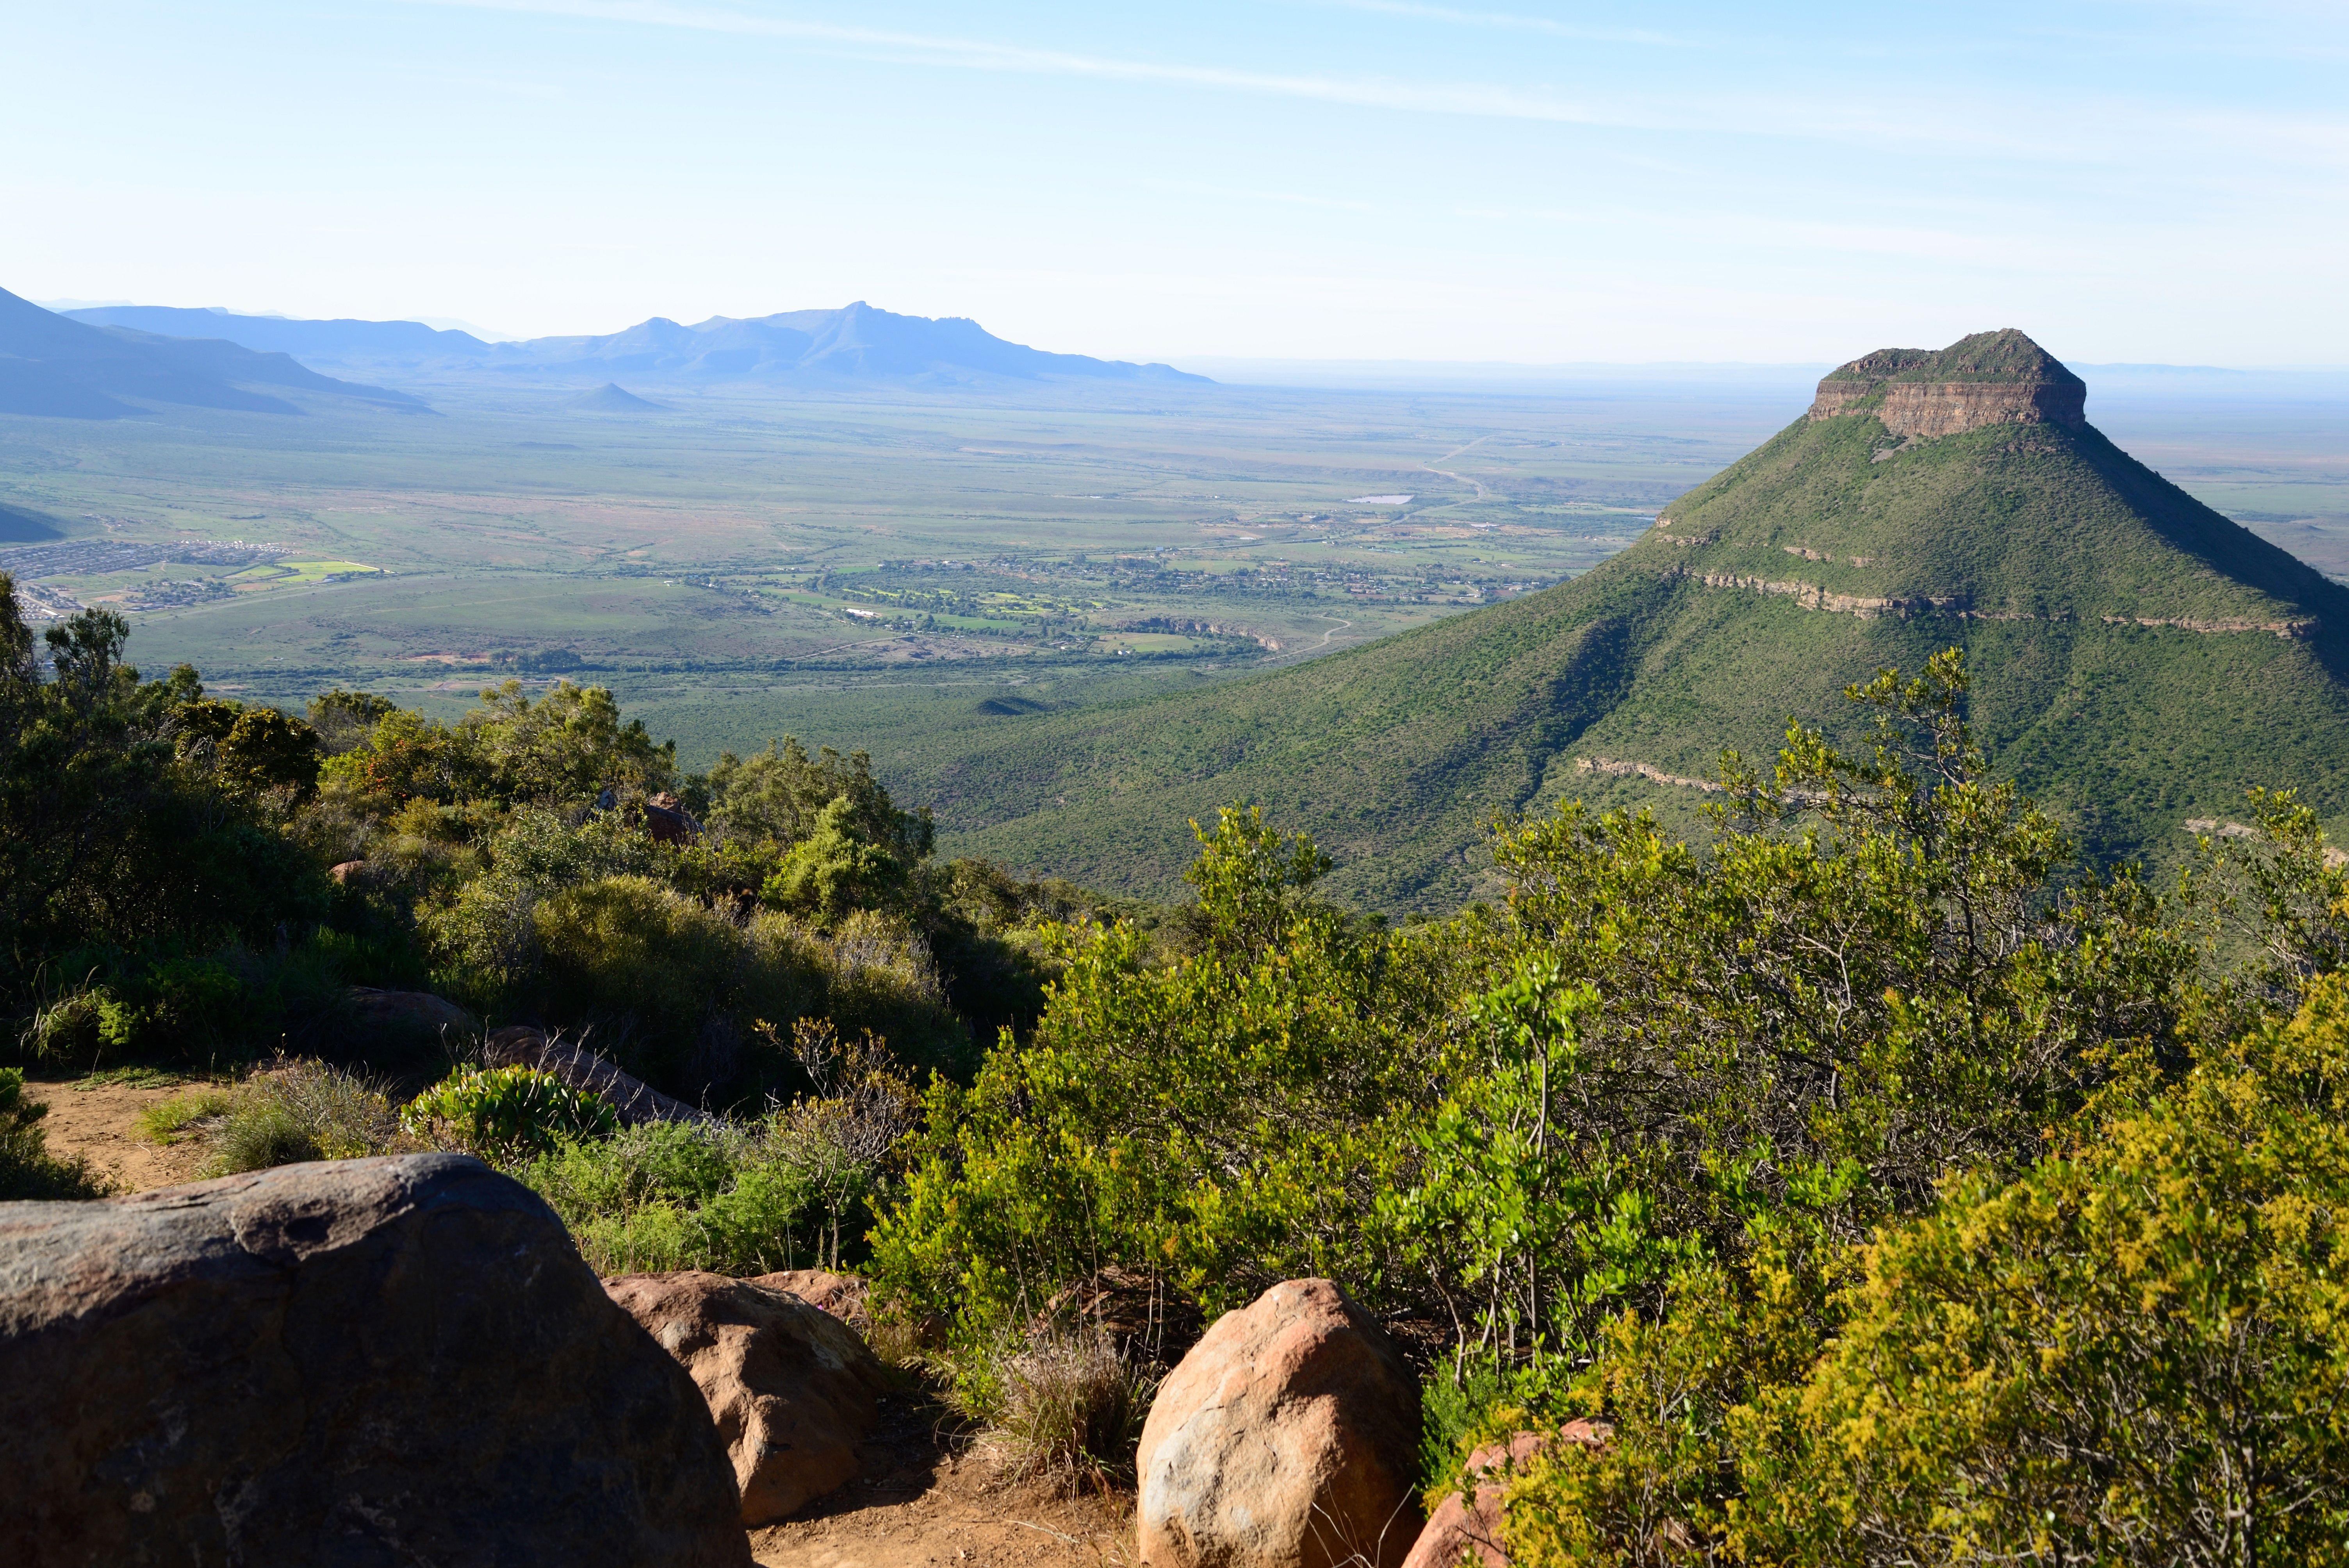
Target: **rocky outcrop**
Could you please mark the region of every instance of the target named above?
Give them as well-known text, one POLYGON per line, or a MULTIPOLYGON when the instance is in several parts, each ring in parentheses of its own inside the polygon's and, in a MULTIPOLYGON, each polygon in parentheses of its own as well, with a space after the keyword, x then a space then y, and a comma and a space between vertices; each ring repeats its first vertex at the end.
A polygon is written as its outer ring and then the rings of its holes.
POLYGON ((97 1202, 0 1204, 0 1476, 5 1476, 7 1562, 15 1568, 72 1564, 294 1563, 318 1568, 412 1563, 558 1562, 579 1568, 749 1568, 727 1456, 690 1377, 606 1297, 554 1215, 531 1191, 465 1156, 429 1154, 288 1167, 97 1202))
POLYGON ((1821 381, 1809 416, 1813 420, 1861 413, 1876 415, 1891 433, 1930 438, 2002 423, 2047 423, 2084 428, 2085 383, 2020 331, 2005 329, 1971 335, 1940 351, 1889 349, 1878 351, 1838 367, 1821 381))
MULTIPOLYGON (((1465 1468, 1474 1488, 1464 1499, 1461 1491, 1449 1493, 1433 1513, 1402 1568, 1457 1568, 1472 1552, 1485 1568, 1506 1568, 1509 1559, 1501 1534, 1503 1505, 1509 1478, 1551 1444, 1548 1433, 1519 1432, 1506 1444, 1488 1444, 1473 1450, 1465 1468)), ((1606 1443, 1613 1429, 1609 1423, 1577 1419, 1559 1429, 1558 1439, 1576 1446, 1595 1449, 1606 1443)))
POLYGON ((858 1467, 856 1447, 877 1419, 877 1398, 886 1387, 882 1368, 864 1342, 836 1318, 786 1290, 698 1271, 616 1276, 605 1282, 605 1292, 683 1366, 703 1395, 732 1460, 743 1525, 755 1526, 781 1520, 854 1478, 858 1467))
POLYGON ((1697 778, 1671 774, 1648 763, 1595 756, 1576 758, 1577 771, 1613 777, 1640 777, 1658 784, 1693 789, 1711 793, 1725 793, 1725 787, 1718 782, 1697 778))
POLYGON ((654 1089, 583 1046, 531 1026, 512 1026, 491 1033, 484 1046, 484 1055, 492 1066, 523 1066, 546 1071, 574 1088, 596 1094, 611 1103, 623 1124, 636 1125, 663 1119, 716 1126, 719 1119, 654 1089))
POLYGON ((1219 1318, 1162 1385, 1147 1419, 1138 1450, 1137 1532, 1141 1561, 1150 1568, 1329 1568, 1355 1560, 1367 1568, 1398 1568, 1421 1528, 1415 1484, 1420 1418, 1417 1382, 1392 1341, 1332 1281, 1309 1278, 1276 1285, 1252 1305, 1219 1318))

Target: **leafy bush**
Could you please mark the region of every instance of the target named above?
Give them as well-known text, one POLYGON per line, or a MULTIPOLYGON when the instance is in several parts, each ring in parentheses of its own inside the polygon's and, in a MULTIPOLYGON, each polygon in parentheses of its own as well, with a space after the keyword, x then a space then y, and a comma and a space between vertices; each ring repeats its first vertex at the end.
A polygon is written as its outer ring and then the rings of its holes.
POLYGON ((1401 1115, 1423 1091, 1408 1041, 1427 1004, 1418 954, 1401 939, 1359 929, 1309 894, 1325 863, 1309 843, 1268 829, 1259 814, 1226 811, 1192 872, 1208 934, 1204 951, 1167 965, 1152 965, 1148 938, 1126 924, 1050 933, 1064 967, 1031 1042, 1002 1041, 967 1093, 942 1080, 930 1086, 926 1128, 903 1203, 885 1214, 874 1233, 875 1268, 892 1288, 926 1310, 957 1315, 964 1343, 985 1346, 1030 1321, 1053 1292, 1112 1263, 1215 1310, 1239 1303, 1280 1277, 1330 1274, 1354 1282, 1378 1277, 1378 1198, 1400 1182, 1401 1115))
POLYGON ((590 1263, 602 1274, 689 1268, 740 1274, 803 1266, 814 1257, 822 1232, 816 1192, 791 1165, 771 1156, 754 1130, 656 1122, 625 1130, 608 1140, 566 1141, 516 1172, 563 1216, 590 1263))
POLYGON ((1806 1379, 1757 1400, 1744 1459, 1749 1502, 1741 1536, 1780 1558, 1875 1564, 1971 1557, 2132 1563, 2349 1563, 2349 976, 2319 980, 2298 1019, 2205 1054, 2178 1083, 2124 1087, 2083 1134, 2010 1182, 1979 1171, 1951 1182, 1934 1210, 1862 1251, 1841 1332, 1806 1379))
POLYGON ((540 903, 533 919, 546 973, 573 1017, 595 1023, 605 1050, 647 1076, 672 1082, 698 1065, 704 1084, 731 1076, 732 1060, 691 1061, 709 1026, 731 1023, 727 1006, 738 989, 746 956, 742 933, 723 916, 645 876, 614 876, 566 889, 540 903))
POLYGON ((466 1068, 416 1097, 399 1114, 399 1125, 411 1138, 438 1146, 457 1148, 502 1163, 550 1150, 561 1140, 610 1135, 618 1124, 611 1105, 597 1095, 571 1087, 549 1072, 511 1065, 489 1069, 466 1068))
POLYGON ((107 1185, 82 1159, 60 1159, 47 1154, 44 1130, 38 1124, 48 1109, 46 1104, 26 1099, 24 1076, 20 1069, 0 1068, 0 1201, 85 1199, 105 1195, 107 1185))

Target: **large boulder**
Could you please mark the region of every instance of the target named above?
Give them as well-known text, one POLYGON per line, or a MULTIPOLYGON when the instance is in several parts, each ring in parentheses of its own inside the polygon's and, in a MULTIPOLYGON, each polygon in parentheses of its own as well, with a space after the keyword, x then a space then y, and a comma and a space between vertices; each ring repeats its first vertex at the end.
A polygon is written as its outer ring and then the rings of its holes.
POLYGON ((1137 1543, 1147 1568, 1331 1568, 1352 1560, 1369 1568, 1398 1568, 1423 1524, 1416 1492, 1420 1408, 1416 1378, 1384 1331, 1330 1280, 1309 1278, 1277 1284, 1251 1305, 1218 1319, 1163 1384, 1145 1424, 1138 1452, 1137 1543))
POLYGON ((92 1203, 0 1203, 0 1459, 11 1566, 298 1563, 313 1568, 561 1563, 571 1568, 749 1568, 725 1449, 690 1378, 604 1294, 557 1219, 530 1191, 463 1155, 429 1154, 291 1166, 92 1203))
MULTIPOLYGON (((1508 1442, 1482 1445, 1472 1452, 1465 1468, 1473 1488, 1464 1498, 1459 1490, 1446 1495, 1427 1522, 1402 1568, 1458 1568, 1473 1552, 1485 1568, 1507 1568, 1509 1560, 1501 1534, 1504 1500, 1510 1477, 1550 1445, 1549 1434, 1527 1431, 1516 1433, 1508 1442)), ((1559 1439, 1586 1449, 1602 1448, 1613 1431, 1609 1423, 1578 1419, 1560 1428, 1559 1439)))
POLYGON ((858 1470, 856 1448, 878 1418, 877 1398, 887 1387, 883 1368, 863 1341, 839 1320, 791 1292, 698 1270, 617 1276, 605 1281, 605 1289, 684 1367, 702 1393, 731 1456, 743 1525, 755 1526, 779 1521, 852 1479, 858 1470))

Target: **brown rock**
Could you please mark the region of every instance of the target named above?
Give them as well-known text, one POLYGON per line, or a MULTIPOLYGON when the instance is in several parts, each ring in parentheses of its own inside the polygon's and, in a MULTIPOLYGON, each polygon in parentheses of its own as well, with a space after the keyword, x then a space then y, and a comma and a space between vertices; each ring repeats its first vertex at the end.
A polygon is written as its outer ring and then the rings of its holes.
POLYGON ((651 1088, 591 1050, 532 1026, 511 1026, 491 1033, 484 1045, 484 1055, 492 1066, 523 1066, 545 1070, 573 1088, 597 1094, 613 1105, 622 1123, 635 1125, 661 1119, 715 1125, 719 1119, 651 1088))
POLYGON ((813 1269, 776 1272, 754 1277, 751 1283, 790 1293, 842 1322, 861 1336, 870 1331, 869 1287, 862 1277, 813 1269))
POLYGON ((1168 1377, 1154 1400, 1139 1445, 1137 1527, 1141 1560, 1151 1568, 1330 1568, 1355 1558, 1368 1568, 1397 1568, 1421 1530, 1416 1482, 1420 1412, 1416 1379, 1385 1333, 1330 1280, 1310 1279, 1277 1284, 1251 1305, 1218 1319, 1168 1377))
POLYGON ((92 1203, 0 1203, 0 1470, 8 1501, 3 1557, 15 1568, 72 1564, 299 1563, 311 1568, 557 1561, 574 1568, 750 1568, 724 1449, 688 1377, 604 1295, 556 1217, 531 1191, 465 1156, 429 1154, 285 1167, 92 1203))
POLYGON ((605 1290, 682 1364, 700 1389, 731 1456, 744 1526, 778 1522, 854 1477, 858 1468, 856 1446, 877 1420, 877 1396, 886 1387, 881 1367, 865 1345, 840 1321, 789 1292, 698 1270, 617 1276, 605 1281, 605 1290))
POLYGON ((656 841, 681 845, 688 844, 699 835, 699 825, 687 810, 675 794, 664 791, 649 797, 644 806, 645 825, 648 836, 656 841))
POLYGON ((1850 414, 1875 414, 1893 434, 1936 438, 1998 423, 2049 423, 2084 427, 2085 383, 2024 335, 2012 328, 1971 335, 1940 351, 1882 349, 1838 367, 1821 382, 1809 417, 1816 420, 1850 414))
MULTIPOLYGON (((1457 1490, 1447 1495, 1429 1520, 1403 1564, 1403 1568, 1456 1568, 1473 1551, 1485 1568, 1506 1568, 1509 1559, 1501 1539, 1502 1509, 1509 1477, 1550 1444, 1547 1433, 1518 1432, 1506 1444, 1488 1444, 1473 1450, 1465 1470, 1475 1480, 1472 1500, 1465 1501, 1457 1490)), ((1560 1429, 1559 1439, 1577 1446, 1597 1449, 1611 1436, 1611 1424, 1578 1419, 1560 1429)))

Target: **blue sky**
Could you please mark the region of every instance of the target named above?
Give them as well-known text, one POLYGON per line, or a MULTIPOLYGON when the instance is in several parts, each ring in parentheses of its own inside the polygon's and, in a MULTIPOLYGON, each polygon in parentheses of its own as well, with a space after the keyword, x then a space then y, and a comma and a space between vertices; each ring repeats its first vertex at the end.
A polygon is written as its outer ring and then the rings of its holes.
POLYGON ((12 90, 0 99, 0 285, 20 294, 326 315, 461 318, 516 335, 613 330, 654 314, 688 320, 865 301, 901 312, 969 315, 1003 335, 1061 350, 1178 361, 1187 356, 1464 361, 1838 360, 1882 344, 1934 345, 1982 326, 2021 325, 2068 359, 2244 365, 2349 364, 2349 5, 2114 3, 1580 6, 1313 0, 1164 6, 781 4, 781 0, 346 0, 231 5, 5 3, 12 90))

